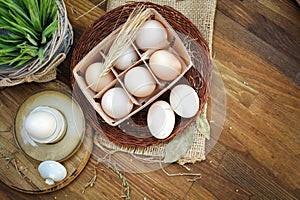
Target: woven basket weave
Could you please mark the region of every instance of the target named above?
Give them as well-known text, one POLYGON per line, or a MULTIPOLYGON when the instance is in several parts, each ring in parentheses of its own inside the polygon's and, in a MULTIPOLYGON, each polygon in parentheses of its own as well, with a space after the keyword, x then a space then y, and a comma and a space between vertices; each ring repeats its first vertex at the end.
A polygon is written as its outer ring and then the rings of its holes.
MULTIPOLYGON (((78 42, 74 49, 72 57, 71 68, 72 70, 80 60, 100 42, 110 34, 114 30, 125 22, 135 7, 142 4, 146 7, 153 8, 161 14, 165 18, 175 31, 180 32, 182 35, 187 36, 202 47, 204 52, 200 62, 192 57, 192 60, 195 68, 191 68, 185 75, 185 77, 198 94, 200 101, 200 107, 198 114, 200 113, 208 98, 209 92, 209 83, 211 76, 211 63, 209 53, 209 49, 207 44, 196 26, 191 23, 189 19, 179 12, 172 8, 167 6, 162 6, 148 2, 144 3, 136 2, 121 6, 110 11, 95 21, 89 29, 87 29, 78 42)), ((144 147, 168 141, 187 128, 190 124, 194 122, 197 115, 195 117, 187 119, 177 117, 175 127, 172 133, 168 138, 161 140, 152 137, 149 131, 145 128, 147 125, 146 119, 148 106, 137 114, 131 117, 131 120, 135 123, 123 123, 118 127, 114 127, 107 124, 93 109, 81 91, 73 78, 72 79, 74 96, 85 111, 86 118, 91 124, 97 133, 106 135, 108 139, 117 144, 134 147, 144 147), (123 131, 125 128, 126 132, 123 131)), ((158 99, 166 100, 168 97, 168 92, 158 99)), ((189 50, 193 53, 193 48, 189 50)))
POLYGON ((56 1, 58 5, 58 20, 59 18, 58 28, 53 35, 52 39, 48 42, 45 48, 45 56, 41 64, 38 58, 33 59, 26 64, 14 70, 0 71, 0 87, 12 86, 27 82, 47 82, 56 79, 56 67, 66 58, 66 54, 69 52, 70 48, 73 43, 73 32, 72 27, 68 19, 67 15, 67 11, 63 0, 59 0, 61 1, 56 1))

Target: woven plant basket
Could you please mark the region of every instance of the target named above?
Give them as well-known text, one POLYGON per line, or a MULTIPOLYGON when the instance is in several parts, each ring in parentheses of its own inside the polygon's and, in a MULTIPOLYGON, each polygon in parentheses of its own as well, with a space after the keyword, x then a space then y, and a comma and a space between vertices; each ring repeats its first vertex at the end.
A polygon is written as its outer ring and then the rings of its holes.
MULTIPOLYGON (((162 6, 148 2, 137 2, 133 3, 129 3, 114 9, 108 12, 93 23, 90 28, 86 30, 79 40, 73 51, 71 66, 71 71, 77 65, 80 60, 100 42, 121 25, 125 23, 127 19, 136 6, 140 6, 142 4, 147 8, 153 8, 163 16, 176 32, 178 32, 182 35, 187 36, 196 43, 201 46, 203 50, 202 54, 201 61, 194 56, 191 56, 194 66, 185 74, 185 78, 198 94, 200 102, 200 107, 198 114, 200 113, 204 105, 207 101, 209 93, 209 84, 211 77, 211 64, 208 45, 195 25, 192 24, 191 21, 182 14, 169 6, 162 6)), ((98 134, 103 134, 111 141, 117 144, 132 147, 144 147, 169 141, 177 135, 183 132, 191 123, 195 122, 197 115, 195 117, 186 119, 177 117, 174 129, 172 133, 168 138, 160 140, 153 137, 147 128, 147 121, 146 117, 149 106, 131 117, 132 123, 124 122, 118 126, 111 126, 105 122, 95 111, 87 100, 73 77, 72 76, 73 94, 75 98, 83 108, 86 118, 98 134)), ((168 91, 158 98, 161 100, 167 100, 169 92, 168 91)), ((197 51, 197 49, 189 49, 189 51, 193 52, 197 51)), ((180 38, 183 40, 186 38, 180 38)))
POLYGON ((46 44, 44 58, 41 64, 38 58, 32 60, 26 64, 16 69, 6 68, 8 67, 2 66, 0 68, 0 87, 12 86, 27 82, 47 82, 52 80, 56 78, 56 67, 66 58, 66 54, 69 52, 70 48, 73 43, 73 32, 72 27, 67 17, 67 13, 64 1, 60 0, 56 1, 58 5, 58 20, 59 18, 58 28, 53 35, 52 39, 46 44))

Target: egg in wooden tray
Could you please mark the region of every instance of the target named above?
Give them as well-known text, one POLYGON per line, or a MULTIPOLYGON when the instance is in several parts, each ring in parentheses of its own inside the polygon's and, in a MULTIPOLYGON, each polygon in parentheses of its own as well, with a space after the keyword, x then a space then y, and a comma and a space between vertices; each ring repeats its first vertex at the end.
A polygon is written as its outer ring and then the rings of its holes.
POLYGON ((200 109, 198 95, 193 87, 189 86, 188 82, 183 83, 184 75, 192 68, 193 64, 190 56, 182 40, 164 18, 154 9, 149 8, 144 11, 148 17, 135 16, 110 34, 97 45, 74 67, 73 72, 74 77, 81 91, 93 108, 109 126, 118 128, 123 123, 141 111, 147 112, 144 120, 147 124, 147 128, 153 137, 157 139, 166 139, 172 132, 179 117, 186 118, 194 117, 200 109), (191 107, 193 112, 181 116, 182 110, 191 107), (174 87, 178 89, 172 93, 174 87), (177 85, 185 85, 178 88, 177 85))

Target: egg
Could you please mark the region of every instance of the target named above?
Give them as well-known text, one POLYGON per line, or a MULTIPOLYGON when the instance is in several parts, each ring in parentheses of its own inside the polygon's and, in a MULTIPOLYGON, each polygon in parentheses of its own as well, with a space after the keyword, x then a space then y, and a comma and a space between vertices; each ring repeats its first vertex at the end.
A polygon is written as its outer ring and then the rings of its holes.
POLYGON ((101 104, 102 108, 106 114, 115 119, 123 118, 124 117, 130 113, 133 107, 133 104, 129 97, 124 89, 119 87, 114 87, 116 88, 112 88, 105 92, 103 96, 102 95, 101 104))
POLYGON ((196 115, 199 109, 199 98, 197 94, 193 88, 191 86, 183 84, 181 84, 176 86, 171 90, 170 97, 170 104, 173 109, 175 113, 184 118, 188 118, 192 117, 196 115))
POLYGON ((149 61, 149 65, 153 73, 160 79, 166 81, 170 81, 174 80, 177 76, 181 74, 182 70, 181 62, 179 60, 174 54, 166 50, 158 50, 151 55, 149 61))
POLYGON ((54 108, 46 106, 39 106, 30 112, 30 114, 25 118, 24 123, 24 127, 27 133, 31 138, 33 140, 36 142, 41 143, 54 143, 59 141, 64 137, 67 127, 67 123, 65 118, 63 114, 58 110, 54 108))
POLYGON ((143 50, 152 49, 159 49, 164 48, 168 46, 168 42, 167 38, 168 36, 166 28, 159 22, 155 20, 148 20, 141 26, 136 35, 136 36, 135 40, 138 47, 143 50))
POLYGON ((147 124, 150 131, 153 136, 158 139, 164 139, 168 137, 172 132, 174 128, 175 124, 175 115, 171 107, 168 102, 162 101, 155 101, 151 106, 148 111, 147 116, 147 124))
POLYGON ((131 66, 132 64, 138 60, 138 55, 134 48, 131 46, 129 46, 124 52, 124 54, 119 57, 116 61, 115 63, 115 67, 120 70, 124 70, 131 66))
POLYGON ((125 74, 124 80, 124 84, 127 90, 133 95, 137 97, 144 97, 148 96, 154 91, 156 87, 156 83, 153 77, 149 71, 149 70, 142 66, 138 66, 131 69, 125 74))
POLYGON ((55 116, 48 112, 44 111, 33 111, 25 118, 24 127, 30 137, 38 139, 44 139, 48 138, 53 135, 56 129, 57 125, 56 119, 55 116))
POLYGON ((110 72, 104 76, 100 77, 100 76, 104 69, 104 67, 103 63, 99 62, 95 62, 88 67, 85 72, 85 79, 87 83, 87 84, 93 91, 98 92, 102 90, 105 87, 111 82, 114 80, 114 76, 112 72, 110 72))

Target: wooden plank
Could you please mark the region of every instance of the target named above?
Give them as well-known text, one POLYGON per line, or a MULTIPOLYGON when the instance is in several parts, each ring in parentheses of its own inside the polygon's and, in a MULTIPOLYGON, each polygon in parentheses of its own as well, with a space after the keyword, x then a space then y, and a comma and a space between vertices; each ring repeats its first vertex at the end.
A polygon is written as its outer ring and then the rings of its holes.
POLYGON ((222 160, 218 161, 222 163, 219 166, 225 173, 227 177, 237 183, 240 186, 236 190, 236 192, 240 192, 240 188, 244 191, 245 189, 250 192, 251 196, 248 198, 267 199, 297 199, 295 196, 288 192, 278 184, 278 183, 259 171, 252 168, 247 163, 242 160, 238 154, 229 150, 222 155, 222 160))
MULTIPOLYGON (((230 1, 224 3, 224 1, 218 1, 218 9, 222 12, 221 14, 217 13, 217 19, 219 16, 220 23, 218 24, 223 31, 220 32, 227 32, 226 38, 230 41, 234 42, 234 46, 241 50, 254 55, 277 68, 282 73, 289 77, 295 82, 296 75, 299 71, 299 54, 300 44, 299 37, 293 38, 288 32, 265 17, 257 13, 254 9, 250 9, 241 3, 230 1), (264 48, 260 48, 263 44, 264 48)), ((294 19, 299 22, 300 17, 294 19)))
MULTIPOLYGON (((271 98, 272 94, 266 94, 262 93, 257 96, 249 108, 250 109, 245 109, 239 102, 239 98, 234 96, 229 96, 227 102, 230 106, 227 110, 227 115, 232 116, 227 127, 232 127, 232 130, 229 131, 224 135, 226 143, 233 138, 236 142, 231 141, 230 146, 235 147, 239 145, 248 148, 238 148, 241 150, 250 154, 258 159, 262 166, 266 167, 288 186, 292 190, 296 189, 299 184, 298 180, 294 178, 294 175, 299 176, 298 164, 299 160, 296 155, 300 153, 299 145, 296 141, 300 141, 299 134, 299 126, 298 122, 300 110, 295 107, 293 109, 293 101, 290 107, 291 111, 287 109, 282 109, 282 104, 277 104, 275 99, 271 98), (262 97, 270 98, 271 100, 262 99, 262 97), (254 108, 259 105, 260 109, 254 108), (270 111, 265 112, 266 108, 270 111)), ((296 104, 295 102, 295 106, 299 105, 299 97, 296 104)), ((228 84, 232 82, 232 78, 228 80, 228 84)), ((232 74, 226 73, 231 77, 232 77, 232 74)), ((233 93, 230 90, 229 93, 233 93)))
POLYGON ((288 0, 290 1, 282 0, 275 1, 269 0, 259 0, 257 1, 265 7, 268 8, 274 12, 279 14, 284 18, 294 23, 294 25, 299 27, 299 23, 297 22, 299 19, 299 4, 298 6, 295 0, 288 0))
MULTIPOLYGON (((85 1, 83 2, 79 0, 72 0, 74 1, 67 0, 69 1, 65 1, 69 19, 75 30, 77 34, 81 35, 84 30, 94 22, 94 21, 105 13, 100 7, 101 6, 95 6, 98 4, 95 4, 89 1, 85 1)), ((79 38, 80 37, 75 37, 75 39, 79 38)))

